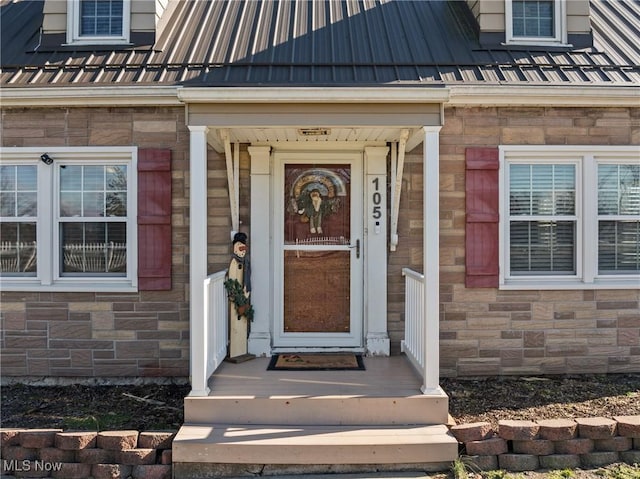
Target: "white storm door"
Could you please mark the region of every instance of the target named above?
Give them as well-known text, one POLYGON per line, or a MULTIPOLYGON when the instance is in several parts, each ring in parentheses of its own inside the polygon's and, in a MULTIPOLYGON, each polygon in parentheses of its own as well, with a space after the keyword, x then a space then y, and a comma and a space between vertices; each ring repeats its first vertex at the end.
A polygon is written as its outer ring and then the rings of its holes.
POLYGON ((317 152, 283 152, 275 155, 275 204, 278 208, 274 225, 275 267, 275 285, 274 346, 293 348, 361 348, 363 343, 363 243, 362 152, 327 153, 317 152))

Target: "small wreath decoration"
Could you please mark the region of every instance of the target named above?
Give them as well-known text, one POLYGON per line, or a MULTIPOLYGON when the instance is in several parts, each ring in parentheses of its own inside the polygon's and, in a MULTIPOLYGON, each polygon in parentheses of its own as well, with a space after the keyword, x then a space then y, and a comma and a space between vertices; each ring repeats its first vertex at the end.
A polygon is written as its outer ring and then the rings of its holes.
POLYGON ((249 299, 245 294, 244 289, 237 279, 227 279, 224 283, 228 298, 234 305, 238 314, 238 318, 245 316, 249 321, 253 321, 254 311, 249 299))

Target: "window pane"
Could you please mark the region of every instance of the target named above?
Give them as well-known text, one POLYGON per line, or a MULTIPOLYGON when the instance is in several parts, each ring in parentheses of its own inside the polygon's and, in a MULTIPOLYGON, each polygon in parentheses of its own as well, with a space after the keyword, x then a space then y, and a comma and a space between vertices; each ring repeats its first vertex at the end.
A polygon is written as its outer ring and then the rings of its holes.
POLYGON ((61 223, 61 244, 62 272, 73 275, 84 274, 105 276, 122 276, 126 275, 127 244, 125 223, 61 223))
POLYGON ((553 19, 554 11, 553 0, 514 0, 512 4, 512 23, 513 35, 517 37, 554 37, 554 23, 553 19))
POLYGON ((108 216, 118 216, 123 217, 127 215, 126 203, 127 199, 127 169, 125 165, 67 166, 60 170, 60 217, 76 217, 81 216, 94 218, 108 216))
POLYGON ((546 216, 561 215, 575 215, 575 165, 567 165, 511 164, 509 169, 510 183, 510 215, 542 215, 546 216))
POLYGON ((558 274, 575 274, 575 222, 571 221, 554 222, 550 221, 515 221, 510 224, 510 265, 512 275, 518 275, 545 274, 549 275, 558 274))
POLYGON ((81 191, 82 183, 82 166, 62 165, 59 170, 60 178, 60 187, 61 191, 81 191))
POLYGON ((37 167, 34 165, 23 166, 12 165, 8 166, 4 166, 0 168, 0 216, 5 217, 33 217, 37 216, 37 167))
POLYGON ((35 276, 37 269, 36 223, 26 223, 4 222, 0 224, 0 273, 4 276, 35 276))
POLYGON ((82 0, 80 14, 80 34, 88 36, 122 36, 123 11, 123 0, 82 0))
POLYGON ((640 214, 640 165, 630 164, 619 164, 615 165, 607 164, 600 164, 598 167, 598 214, 603 215, 636 215, 640 214))
POLYGON ((640 221, 600 221, 598 229, 599 242, 598 249, 598 268, 600 274, 615 274, 626 273, 635 274, 640 273, 640 221))
POLYGON ((100 191, 104 190, 104 166, 83 166, 83 187, 84 191, 100 191))
POLYGON ((104 202, 104 195, 102 192, 96 193, 90 192, 92 193, 83 193, 83 217, 99 217, 104 216, 105 203, 104 202))

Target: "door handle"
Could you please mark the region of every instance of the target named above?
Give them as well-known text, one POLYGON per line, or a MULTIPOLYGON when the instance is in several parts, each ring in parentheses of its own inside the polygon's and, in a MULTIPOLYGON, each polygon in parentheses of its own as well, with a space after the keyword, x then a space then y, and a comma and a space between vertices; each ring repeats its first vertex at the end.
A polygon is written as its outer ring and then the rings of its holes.
POLYGON ((352 249, 356 248, 356 258, 360 259, 360 239, 357 239, 355 245, 350 245, 349 248, 352 249))

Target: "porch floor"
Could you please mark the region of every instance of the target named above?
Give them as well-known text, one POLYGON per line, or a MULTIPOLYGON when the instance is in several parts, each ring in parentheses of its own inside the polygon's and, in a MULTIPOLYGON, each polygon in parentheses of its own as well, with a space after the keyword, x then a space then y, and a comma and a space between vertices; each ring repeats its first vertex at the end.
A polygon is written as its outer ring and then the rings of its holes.
POLYGON ((420 394, 421 380, 405 356, 391 356, 389 357, 363 357, 365 370, 292 371, 276 370, 266 370, 271 358, 257 358, 243 363, 235 364, 227 362, 223 363, 209 380, 210 396, 238 397, 249 398, 268 397, 272 398, 333 396, 348 397, 406 397, 420 394))
POLYGON ((335 471, 336 464, 351 465, 356 472, 366 465, 393 468, 405 466, 446 468, 457 455, 457 442, 447 431, 448 399, 442 390, 425 395, 420 392, 421 380, 405 356, 364 357, 365 370, 297 371, 267 371, 270 358, 258 358, 239 364, 224 362, 209 380, 210 394, 206 397, 188 396, 185 400, 185 423, 174 441, 174 469, 189 478, 192 467, 204 468, 214 476, 222 475, 222 465, 317 465, 326 465, 326 471, 335 471))

